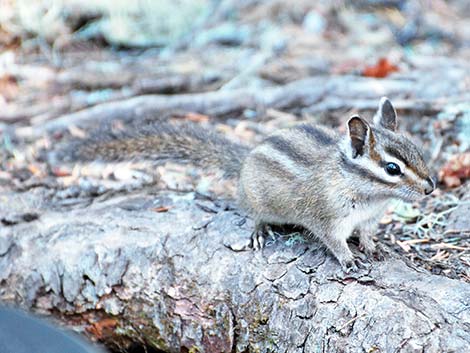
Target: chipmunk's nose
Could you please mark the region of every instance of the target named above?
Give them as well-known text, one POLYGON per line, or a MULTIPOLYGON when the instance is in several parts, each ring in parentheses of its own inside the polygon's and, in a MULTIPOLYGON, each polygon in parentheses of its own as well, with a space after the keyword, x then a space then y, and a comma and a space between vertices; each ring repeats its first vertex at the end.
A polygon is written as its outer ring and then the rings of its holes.
POLYGON ((424 193, 427 195, 431 194, 434 191, 435 187, 435 182, 433 178, 430 177, 426 179, 426 184, 424 189, 424 193))

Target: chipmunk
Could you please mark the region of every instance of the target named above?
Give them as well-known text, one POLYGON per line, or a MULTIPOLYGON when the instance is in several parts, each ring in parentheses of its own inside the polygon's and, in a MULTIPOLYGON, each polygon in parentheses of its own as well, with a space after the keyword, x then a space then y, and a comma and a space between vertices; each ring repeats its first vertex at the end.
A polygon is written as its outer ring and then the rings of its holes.
POLYGON ((173 160, 192 163, 204 167, 218 167, 224 171, 226 177, 238 178, 238 204, 254 218, 256 226, 253 242, 255 248, 263 246, 263 226, 275 224, 293 224, 302 226, 327 247, 347 272, 356 270, 365 264, 350 249, 346 241, 355 231, 359 231, 359 240, 365 254, 371 256, 377 251, 372 237, 377 229, 377 225, 391 199, 413 201, 432 192, 435 185, 419 148, 405 137, 397 132, 396 113, 390 101, 383 96, 372 124, 357 115, 351 117, 347 123, 347 133, 343 136, 328 128, 307 123, 280 130, 269 136, 257 146, 251 149, 194 124, 174 124, 158 122, 147 126, 136 126, 115 132, 109 130, 96 132, 86 139, 71 144, 67 148, 69 159, 82 161, 100 159, 115 161, 132 159, 173 160))

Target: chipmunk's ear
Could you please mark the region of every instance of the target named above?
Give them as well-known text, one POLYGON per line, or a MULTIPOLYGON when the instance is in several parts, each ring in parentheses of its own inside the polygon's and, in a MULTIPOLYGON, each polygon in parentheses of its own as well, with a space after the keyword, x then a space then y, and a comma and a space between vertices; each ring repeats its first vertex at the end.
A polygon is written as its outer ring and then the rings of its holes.
POLYGON ((348 122, 349 137, 352 150, 352 157, 355 158, 363 154, 366 147, 366 144, 368 140, 370 132, 370 128, 368 123, 364 120, 358 116, 352 116, 348 122))
POLYGON ((390 100, 386 97, 382 97, 380 101, 379 107, 377 112, 374 118, 374 124, 376 125, 395 132, 397 126, 396 119, 396 112, 390 100))

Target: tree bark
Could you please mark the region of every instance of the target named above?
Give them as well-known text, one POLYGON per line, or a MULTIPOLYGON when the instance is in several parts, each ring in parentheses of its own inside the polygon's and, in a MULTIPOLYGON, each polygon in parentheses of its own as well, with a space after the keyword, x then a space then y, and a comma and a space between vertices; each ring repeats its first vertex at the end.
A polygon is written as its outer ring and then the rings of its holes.
POLYGON ((335 260, 316 243, 288 242, 280 238, 268 243, 263 252, 244 250, 249 244, 253 224, 237 211, 219 202, 201 198, 192 193, 138 191, 130 195, 103 195, 94 199, 75 199, 76 206, 58 206, 58 191, 38 187, 23 193, 3 192, 1 210, 3 224, 0 229, 0 300, 56 317, 65 324, 116 347, 124 347, 132 341, 171 352, 466 352, 470 344, 470 284, 430 274, 411 267, 392 254, 384 262, 373 262, 371 268, 346 276, 335 260))

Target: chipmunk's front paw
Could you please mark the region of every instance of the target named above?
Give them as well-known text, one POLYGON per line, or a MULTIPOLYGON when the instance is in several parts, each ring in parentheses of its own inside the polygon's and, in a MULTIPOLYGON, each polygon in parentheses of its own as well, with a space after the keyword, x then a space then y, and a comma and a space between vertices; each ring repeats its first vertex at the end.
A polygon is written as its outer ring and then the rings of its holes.
POLYGON ((252 237, 252 247, 254 251, 260 250, 264 247, 265 239, 265 235, 262 229, 258 230, 255 230, 252 234, 251 239, 252 237))
POLYGON ((252 246, 254 250, 260 250, 264 248, 265 242, 267 236, 274 238, 274 234, 270 226, 271 225, 266 224, 256 228, 256 229, 252 234, 251 239, 252 237, 252 246))
POLYGON ((356 272, 360 269, 365 269, 369 267, 370 263, 366 260, 364 258, 358 257, 354 257, 352 258, 344 261, 340 261, 341 266, 344 272, 348 274, 356 272))

